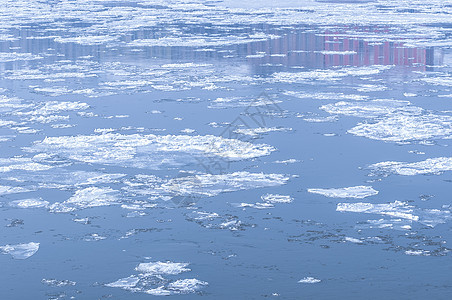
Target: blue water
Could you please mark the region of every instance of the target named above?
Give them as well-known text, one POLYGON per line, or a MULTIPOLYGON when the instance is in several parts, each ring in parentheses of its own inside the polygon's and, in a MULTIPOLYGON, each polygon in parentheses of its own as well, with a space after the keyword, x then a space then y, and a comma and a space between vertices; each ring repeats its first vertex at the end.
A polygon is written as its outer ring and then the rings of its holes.
POLYGON ((447 1, 302 1, 247 1, 5 1, 0 2, 0 299, 145 299, 154 297, 224 299, 449 299, 451 292, 451 199, 452 78, 451 23, 452 4, 447 1))

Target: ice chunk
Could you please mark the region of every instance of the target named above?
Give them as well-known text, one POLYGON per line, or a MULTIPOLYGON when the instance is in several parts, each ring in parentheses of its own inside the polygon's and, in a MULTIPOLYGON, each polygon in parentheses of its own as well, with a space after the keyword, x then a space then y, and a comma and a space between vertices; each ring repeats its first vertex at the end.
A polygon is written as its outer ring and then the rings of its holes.
POLYGON ((264 194, 266 195, 262 195, 261 198, 262 200, 268 203, 290 203, 294 200, 293 199, 292 197, 287 195, 273 194, 264 194))
POLYGON ((10 245, 0 246, 0 251, 4 254, 9 254, 15 259, 26 259, 34 255, 39 249, 39 247, 40 243, 31 242, 26 244, 22 244, 10 245))
POLYGON ((50 211, 55 212, 71 212, 79 209, 83 209, 102 206, 107 206, 115 204, 118 204, 118 199, 116 196, 117 191, 110 188, 89 187, 81 190, 76 191, 72 197, 65 201, 61 203, 57 202, 49 206, 50 211))
POLYGON ((157 261, 159 262, 140 263, 136 268, 137 271, 143 273, 150 275, 175 275, 184 272, 190 271, 190 269, 186 267, 190 264, 186 263, 176 263, 168 261, 164 262, 157 261))
POLYGON ((313 277, 304 277, 304 278, 298 281, 298 283, 307 283, 309 284, 318 283, 322 281, 319 279, 317 279, 313 277))
POLYGON ((412 115, 396 114, 373 123, 361 123, 347 131, 351 134, 377 140, 392 142, 404 142, 434 139, 450 138, 452 134, 452 117, 444 115, 438 115, 430 113, 422 115, 412 115))
POLYGON ((370 186, 355 186, 353 187, 340 188, 320 189, 308 189, 308 192, 323 195, 327 197, 336 198, 352 198, 361 199, 366 197, 373 196, 378 194, 378 192, 370 186))
POLYGON ((169 284, 168 287, 171 290, 181 293, 192 293, 198 290, 202 287, 208 285, 208 283, 197 279, 180 279, 176 281, 169 284))
POLYGON ((139 167, 153 167, 172 162, 167 157, 167 153, 178 153, 192 155, 215 156, 230 160, 248 159, 268 155, 276 149, 268 145, 262 144, 257 145, 242 141, 209 135, 205 136, 173 135, 160 136, 156 135, 141 135, 137 134, 127 135, 108 133, 103 135, 47 137, 26 150, 33 152, 43 152, 57 155, 71 159, 91 163, 95 163, 132 166, 139 167))
POLYGON ((398 162, 390 161, 382 162, 370 165, 369 168, 370 168, 377 172, 386 173, 391 173, 408 176, 430 174, 439 174, 443 172, 452 170, 452 157, 440 157, 436 158, 430 158, 423 161, 416 162, 412 163, 398 162))
POLYGON ((49 204, 49 202, 41 199, 24 199, 22 200, 18 200, 12 201, 8 204, 11 206, 21 208, 40 208, 47 207, 49 204))

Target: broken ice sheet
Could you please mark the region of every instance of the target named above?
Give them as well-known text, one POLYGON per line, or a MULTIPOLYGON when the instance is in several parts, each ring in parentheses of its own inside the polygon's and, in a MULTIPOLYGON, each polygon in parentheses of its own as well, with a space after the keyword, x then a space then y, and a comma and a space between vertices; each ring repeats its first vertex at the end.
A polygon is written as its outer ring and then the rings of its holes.
POLYGON ((116 204, 119 204, 119 200, 116 195, 117 191, 114 190, 108 187, 108 188, 89 187, 81 190, 76 191, 74 195, 66 201, 62 202, 55 202, 48 207, 51 212, 62 213, 72 212, 77 210, 95 207, 104 206, 108 206, 116 204))
POLYGON ((0 246, 0 251, 4 254, 9 254, 15 259, 26 259, 34 255, 39 249, 39 247, 40 243, 30 242, 31 243, 22 244, 10 245, 0 246))
POLYGON ((377 195, 378 191, 374 189, 370 186, 354 186, 352 187, 340 188, 320 189, 316 189, 312 188, 308 189, 308 192, 323 195, 327 197, 336 198, 351 198, 362 199, 371 196, 377 195))
POLYGON ((411 163, 390 161, 382 162, 370 165, 369 168, 373 170, 375 176, 376 175, 381 174, 385 175, 394 174, 408 176, 431 174, 435 174, 437 175, 443 172, 452 170, 452 157, 439 157, 435 158, 430 158, 423 161, 415 162, 411 163))
POLYGON ((83 162, 143 168, 152 168, 157 169, 164 165, 183 165, 193 155, 210 157, 214 156, 229 160, 240 160, 269 155, 275 149, 269 145, 261 144, 253 144, 237 140, 208 135, 204 136, 174 135, 161 136, 157 135, 142 135, 138 134, 126 135, 110 133, 100 135, 48 137, 26 149, 26 151, 52 154, 83 162), (179 154, 168 159, 168 153, 179 154))
POLYGON ((352 203, 338 203, 336 210, 340 212, 350 212, 385 215, 397 219, 399 218, 421 223, 430 227, 435 227, 436 225, 445 223, 451 219, 452 215, 450 210, 426 209, 419 208, 402 201, 395 201, 388 203, 382 204, 362 203, 364 202, 352 203))
POLYGON ((224 215, 221 215, 217 213, 213 213, 200 211, 194 211, 186 214, 186 219, 189 221, 194 222, 201 226, 205 228, 212 229, 226 229, 232 231, 232 232, 245 230, 248 227, 255 227, 255 224, 250 224, 242 221, 236 216, 228 214, 224 215))
POLYGON ((17 200, 9 202, 9 205, 13 207, 22 208, 44 208, 48 207, 49 203, 48 201, 45 201, 41 199, 24 199, 20 200, 17 200))
POLYGON ((437 115, 432 113, 428 113, 421 115, 407 115, 398 113, 372 123, 367 122, 358 124, 358 125, 347 131, 354 135, 376 140, 380 140, 390 142, 402 142, 406 143, 416 141, 422 141, 426 140, 451 138, 452 134, 452 117, 447 115, 437 115))
POLYGON ((139 274, 120 279, 114 282, 105 284, 105 286, 110 287, 122 288, 122 289, 133 292, 139 292, 158 296, 178 294, 186 294, 198 292, 203 287, 208 285, 208 283, 194 278, 188 279, 180 279, 174 278, 182 273, 192 271, 186 267, 190 264, 186 263, 177 263, 169 261, 165 262, 156 261, 158 262, 140 263, 135 269, 139 274))

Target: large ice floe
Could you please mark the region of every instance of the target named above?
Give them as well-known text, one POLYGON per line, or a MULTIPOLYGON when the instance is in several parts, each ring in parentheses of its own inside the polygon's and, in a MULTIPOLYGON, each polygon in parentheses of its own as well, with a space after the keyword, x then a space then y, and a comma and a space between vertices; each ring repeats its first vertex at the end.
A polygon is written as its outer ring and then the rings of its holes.
POLYGON ((177 294, 186 294, 195 293, 199 291, 204 287, 208 285, 208 283, 194 278, 184 279, 178 279, 176 276, 182 273, 192 271, 188 267, 187 269, 188 263, 163 262, 157 261, 159 262, 140 263, 135 269, 139 274, 120 279, 104 285, 108 287, 120 288, 132 292, 137 292, 144 293, 156 296, 165 296, 177 294))
POLYGON ((412 105, 409 101, 404 101, 385 99, 380 99, 376 100, 352 102, 341 101, 331 104, 326 104, 319 108, 331 114, 352 116, 371 119, 361 123, 347 131, 354 135, 382 141, 404 143, 415 141, 421 141, 433 139, 438 139, 451 138, 452 134, 452 117, 448 115, 439 115, 412 105))
POLYGON ((196 197, 211 197, 225 192, 229 192, 282 185, 288 182, 289 176, 277 174, 253 173, 242 171, 233 173, 221 174, 195 174, 184 176, 179 176, 168 180, 162 179, 152 175, 136 175, 133 179, 125 181, 126 186, 124 190, 131 194, 175 197, 179 196, 196 197))
POLYGON ((396 201, 388 203, 382 204, 362 203, 364 202, 352 203, 337 203, 337 211, 342 212, 350 212, 372 214, 383 215, 398 219, 404 219, 416 222, 432 227, 446 222, 451 219, 452 216, 450 210, 426 209, 422 209, 401 201, 396 201))
POLYGON ((370 186, 352 186, 354 187, 336 188, 323 189, 317 188, 312 188, 308 189, 308 192, 323 195, 327 197, 336 198, 351 198, 362 199, 371 196, 377 195, 378 191, 374 189, 370 186))
POLYGON ((439 157, 437 158, 430 158, 423 161, 415 162, 407 163, 409 162, 400 162, 390 161, 382 162, 370 165, 369 168, 372 169, 375 174, 380 174, 387 175, 392 173, 393 174, 409 176, 417 175, 436 174, 440 174, 446 171, 452 171, 452 157, 439 157))
POLYGON ((118 204, 118 199, 116 196, 117 191, 110 188, 89 187, 84 189, 76 191, 74 195, 70 198, 62 203, 56 202, 50 205, 49 208, 51 212, 70 212, 81 209, 103 206, 109 206, 114 204, 118 204))
POLYGON ((1 246, 0 247, 0 252, 11 255, 14 259, 26 259, 34 255, 39 249, 39 247, 40 243, 32 242, 24 244, 9 245, 1 246))
POLYGON ((142 135, 138 134, 126 135, 110 133, 100 135, 48 137, 25 150, 32 152, 42 152, 57 155, 77 161, 100 164, 130 166, 141 168, 158 168, 163 165, 179 165, 190 156, 216 157, 229 160, 237 160, 254 158, 270 154, 275 149, 269 145, 261 144, 253 144, 237 140, 208 135, 204 136, 176 135, 161 136, 157 135, 142 135), (185 157, 168 157, 168 153, 182 153, 178 156, 185 155, 185 157))

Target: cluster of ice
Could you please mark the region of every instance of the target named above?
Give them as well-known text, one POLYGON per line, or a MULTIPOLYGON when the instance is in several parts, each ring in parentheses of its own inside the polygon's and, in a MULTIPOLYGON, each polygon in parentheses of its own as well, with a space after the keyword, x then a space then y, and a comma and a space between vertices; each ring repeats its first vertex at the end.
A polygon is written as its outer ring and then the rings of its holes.
POLYGON ((71 286, 75 286, 76 284, 76 282, 68 280, 47 279, 42 279, 41 282, 42 283, 49 286, 54 287, 60 287, 71 286))
POLYGON ((352 212, 374 214, 385 215, 397 219, 404 219, 417 222, 432 227, 436 226, 438 224, 444 223, 452 217, 450 210, 426 209, 417 208, 414 206, 410 205, 406 202, 399 201, 395 201, 384 204, 376 204, 359 202, 357 203, 338 203, 336 210, 340 212, 352 212))
POLYGON ((238 231, 243 231, 247 227, 254 227, 254 225, 243 222, 239 220, 237 216, 229 215, 221 215, 217 213, 206 212, 202 211, 194 211, 186 215, 188 221, 194 222, 203 227, 209 229, 221 229, 225 230, 225 229, 229 230, 233 232, 238 231))
POLYGON ((111 283, 105 284, 105 286, 110 287, 121 288, 128 291, 145 293, 156 296, 165 296, 179 294, 186 294, 195 293, 204 287, 208 285, 208 283, 194 278, 188 279, 173 279, 175 275, 191 271, 189 268, 185 268, 190 264, 187 263, 163 262, 157 261, 159 262, 140 263, 135 269, 139 274, 120 279, 111 283))
POLYGON ((238 140, 208 135, 204 136, 176 135, 142 135, 138 134, 124 135, 117 133, 109 133, 100 135, 48 137, 28 148, 29 152, 40 152, 57 155, 81 162, 115 165, 124 165, 145 168, 154 168, 166 164, 182 164, 167 157, 168 153, 179 153, 187 155, 199 155, 207 157, 216 156, 223 159, 234 160, 248 159, 268 155, 276 149, 268 145, 262 144, 256 145, 238 140))
POLYGON ((382 162, 370 165, 369 168, 373 169, 376 172, 385 174, 390 173, 407 176, 419 175, 432 174, 439 174, 443 172, 452 170, 452 157, 439 157, 437 158, 430 158, 423 161, 409 163, 405 162, 400 162, 390 161, 382 162))
POLYGON ((0 250, 3 254, 7 254, 11 255, 14 259, 26 259, 34 255, 39 249, 39 247, 40 243, 30 242, 31 243, 22 244, 10 245, 0 246, 0 250))
POLYGON ((340 188, 320 189, 308 189, 308 192, 323 195, 327 197, 336 198, 349 198, 362 199, 371 196, 377 195, 378 191, 374 189, 370 186, 355 186, 353 187, 340 188))
POLYGON ((30 53, 26 53, 8 52, 0 52, 0 63, 16 61, 23 61, 36 60, 43 59, 43 57, 38 55, 34 55, 30 53))

